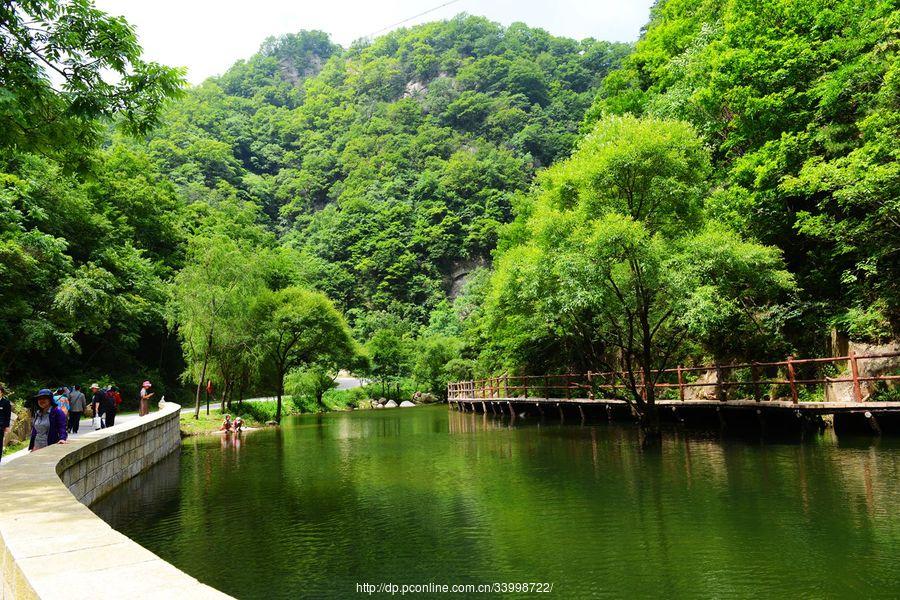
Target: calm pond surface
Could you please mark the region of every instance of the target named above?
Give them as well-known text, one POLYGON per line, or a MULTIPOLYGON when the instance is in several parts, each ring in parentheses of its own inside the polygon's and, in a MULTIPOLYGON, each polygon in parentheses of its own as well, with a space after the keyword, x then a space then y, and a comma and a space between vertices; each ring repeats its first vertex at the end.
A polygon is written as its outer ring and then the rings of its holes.
POLYGON ((95 510, 119 530, 202 581, 239 598, 357 597, 357 583, 435 583, 552 582, 552 596, 563 598, 611 597, 824 598, 900 597, 900 439, 836 438, 829 432, 801 442, 765 443, 674 432, 666 435, 660 449, 642 452, 634 427, 603 424, 581 426, 519 419, 512 428, 503 418, 453 412, 443 406, 305 416, 287 420, 283 428, 245 434, 238 443, 208 437, 187 439, 181 452, 110 495, 95 510))

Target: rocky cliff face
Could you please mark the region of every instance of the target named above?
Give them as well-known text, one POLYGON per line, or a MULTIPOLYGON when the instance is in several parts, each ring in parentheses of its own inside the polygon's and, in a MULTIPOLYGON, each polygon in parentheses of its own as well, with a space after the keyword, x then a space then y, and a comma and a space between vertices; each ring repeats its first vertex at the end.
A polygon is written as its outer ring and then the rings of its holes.
MULTIPOLYGON (((862 359, 857 361, 860 378, 894 374, 900 374, 900 357, 884 357, 886 358, 862 359)), ((857 355, 886 354, 900 352, 900 341, 882 345, 858 343, 850 341, 848 345, 848 352, 853 352, 857 355)), ((825 396, 826 401, 840 401, 849 402, 855 400, 852 382, 834 382, 826 385, 825 396)), ((875 399, 881 394, 889 390, 896 390, 899 386, 900 382, 874 382, 864 381, 860 384, 863 400, 875 399)), ((838 378, 846 378, 850 376, 851 371, 848 363, 844 372, 838 378)))
POLYGON ((26 409, 22 408, 15 411, 13 415, 9 434, 5 436, 3 442, 4 446, 9 446, 27 440, 31 431, 31 419, 30 414, 26 409))

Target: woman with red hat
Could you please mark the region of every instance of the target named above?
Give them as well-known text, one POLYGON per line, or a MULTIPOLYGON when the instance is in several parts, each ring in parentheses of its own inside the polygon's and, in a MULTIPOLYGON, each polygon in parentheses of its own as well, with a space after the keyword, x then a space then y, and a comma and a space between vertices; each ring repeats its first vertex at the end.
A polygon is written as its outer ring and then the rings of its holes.
POLYGON ((140 392, 140 404, 139 415, 142 417, 150 413, 149 405, 149 401, 155 394, 149 391, 152 386, 150 380, 143 382, 140 392))

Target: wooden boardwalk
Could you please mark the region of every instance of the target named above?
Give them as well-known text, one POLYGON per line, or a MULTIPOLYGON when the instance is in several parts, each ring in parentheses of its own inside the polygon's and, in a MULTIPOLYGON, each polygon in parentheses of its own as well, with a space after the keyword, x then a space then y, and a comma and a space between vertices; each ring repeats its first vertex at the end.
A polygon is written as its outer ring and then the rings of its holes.
MULTIPOLYGON (((750 399, 724 401, 704 400, 659 400, 655 403, 662 410, 699 408, 704 409, 755 410, 800 412, 809 414, 864 413, 869 412, 873 414, 892 413, 900 413, 900 402, 805 402, 795 403, 789 400, 757 401, 750 399)), ((474 408, 487 409, 489 404, 498 407, 498 413, 506 406, 554 406, 566 405, 575 407, 580 406, 604 406, 629 407, 628 402, 620 399, 507 397, 482 398, 473 397, 456 397, 449 400, 450 404, 461 410, 470 410, 474 408)))
MULTIPOLYGON (((759 401, 745 399, 724 401, 698 400, 666 400, 657 401, 661 422, 712 429, 739 431, 750 431, 766 435, 778 432, 789 433, 819 430, 832 426, 838 433, 900 434, 900 402, 794 402, 789 400, 759 401)), ((618 399, 507 397, 482 398, 457 396, 448 400, 450 407, 462 412, 507 417, 513 421, 524 418, 557 419, 562 423, 569 421, 601 421, 634 422, 638 417, 628 402, 618 399)))

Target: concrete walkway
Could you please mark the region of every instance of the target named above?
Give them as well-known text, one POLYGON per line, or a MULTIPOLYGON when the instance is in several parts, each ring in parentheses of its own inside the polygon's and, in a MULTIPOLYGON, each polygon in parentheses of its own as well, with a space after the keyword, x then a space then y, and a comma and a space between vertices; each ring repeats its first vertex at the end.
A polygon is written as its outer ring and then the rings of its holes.
MULTIPOLYGON (((83 418, 80 423, 78 434, 69 434, 69 440, 75 440, 84 435, 100 429, 98 418, 93 419, 83 418)), ((15 460, 29 454, 27 447, 12 454, 8 455, 2 457, 2 462, 0 462, 0 469, 7 463, 15 460)), ((116 425, 134 420, 139 418, 138 413, 124 413, 116 416, 115 424, 116 425)))

